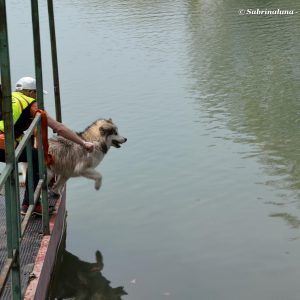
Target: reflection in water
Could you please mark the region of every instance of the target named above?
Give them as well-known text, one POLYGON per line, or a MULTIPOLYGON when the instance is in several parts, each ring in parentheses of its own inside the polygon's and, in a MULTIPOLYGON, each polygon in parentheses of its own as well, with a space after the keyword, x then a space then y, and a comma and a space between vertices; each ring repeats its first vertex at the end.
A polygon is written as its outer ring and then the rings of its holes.
POLYGON ((82 261, 76 256, 64 249, 60 261, 59 269, 60 270, 56 277, 50 293, 50 299, 73 299, 88 300, 92 299, 97 300, 121 300, 122 295, 128 295, 122 287, 111 288, 110 281, 103 276, 101 272, 103 268, 103 257, 99 250, 95 254, 97 262, 93 263, 82 261))
MULTIPOLYGON (((214 5, 206 6, 206 1, 190 1, 189 6, 190 11, 189 15, 188 30, 190 34, 190 73, 192 78, 191 93, 195 99, 195 107, 206 114, 206 118, 202 118, 204 124, 213 123, 213 127, 230 129, 232 133, 231 137, 235 142, 252 145, 253 152, 241 153, 244 158, 254 157, 263 164, 267 173, 273 177, 262 184, 274 187, 279 190, 284 189, 299 201, 300 187, 300 157, 299 153, 300 145, 300 86, 299 82, 300 70, 300 29, 299 18, 257 17, 244 18, 238 15, 237 9, 241 6, 234 1, 228 2, 216 1, 214 5)), ((294 1, 285 1, 286 7, 300 10, 300 5, 294 1)), ((253 1, 245 1, 244 6, 253 7, 253 1)), ((280 7, 281 1, 273 1, 272 5, 280 7)), ((258 1, 257 8, 261 5, 258 1)))
POLYGON ((277 214, 272 214, 269 216, 273 217, 277 217, 281 218, 286 221, 288 225, 292 228, 298 229, 300 226, 300 221, 297 217, 287 213, 275 213, 277 214))

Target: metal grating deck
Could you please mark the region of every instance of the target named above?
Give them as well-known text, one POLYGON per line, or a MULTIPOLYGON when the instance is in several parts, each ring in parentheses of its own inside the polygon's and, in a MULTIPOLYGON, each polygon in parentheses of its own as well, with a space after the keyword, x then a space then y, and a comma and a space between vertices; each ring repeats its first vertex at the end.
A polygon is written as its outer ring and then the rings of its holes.
MULTIPOLYGON (((38 253, 43 236, 42 231, 42 218, 37 216, 32 215, 30 219, 29 223, 21 243, 20 250, 21 277, 22 295, 25 291, 29 280, 29 276, 33 269, 37 253, 38 253)), ((2 269, 6 260, 7 256, 6 229, 5 206, 5 199, 3 193, 0 196, 0 232, 1 236, 0 243, 0 269, 2 269)), ((11 286, 10 279, 8 279, 5 288, 1 297, 1 299, 11 299, 11 286)), ((22 201, 23 197, 24 189, 20 189, 20 200, 22 201)), ((56 199, 51 199, 48 204, 55 205, 56 199)))

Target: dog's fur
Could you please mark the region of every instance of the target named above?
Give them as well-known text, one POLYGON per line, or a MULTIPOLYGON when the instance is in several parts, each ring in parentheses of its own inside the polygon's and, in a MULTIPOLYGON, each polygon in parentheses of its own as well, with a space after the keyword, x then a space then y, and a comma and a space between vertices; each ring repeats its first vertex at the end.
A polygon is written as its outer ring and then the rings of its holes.
POLYGON ((28 165, 28 163, 24 162, 19 162, 18 165, 19 171, 19 175, 21 175, 20 179, 19 184, 21 187, 25 187, 26 185, 26 176, 28 165))
POLYGON ((54 174, 57 178, 52 188, 53 192, 60 194, 65 182, 71 177, 76 177, 81 176, 95 180, 95 190, 101 189, 102 177, 100 173, 94 169, 100 163, 111 146, 118 148, 120 148, 120 144, 124 143, 127 139, 119 135, 117 127, 112 121, 111 119, 99 119, 86 128, 83 132, 77 133, 84 141, 91 142, 94 144, 94 151, 90 154, 81 146, 60 136, 49 139, 49 154, 54 158, 54 163, 48 167, 48 180, 50 181, 54 174))

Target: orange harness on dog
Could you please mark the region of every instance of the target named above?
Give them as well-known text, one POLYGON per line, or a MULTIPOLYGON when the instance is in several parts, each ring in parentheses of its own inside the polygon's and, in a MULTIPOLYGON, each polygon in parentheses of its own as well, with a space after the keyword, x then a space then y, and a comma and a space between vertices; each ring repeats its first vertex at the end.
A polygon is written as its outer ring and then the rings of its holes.
MULTIPOLYGON (((49 146, 48 139, 48 130, 47 113, 44 111, 39 109, 39 110, 36 111, 35 114, 40 113, 41 115, 41 120, 42 138, 42 142, 44 157, 44 159, 46 166, 49 166, 53 164, 54 163, 54 159, 52 155, 48 153, 49 146)), ((36 138, 37 140, 37 135, 36 138)))

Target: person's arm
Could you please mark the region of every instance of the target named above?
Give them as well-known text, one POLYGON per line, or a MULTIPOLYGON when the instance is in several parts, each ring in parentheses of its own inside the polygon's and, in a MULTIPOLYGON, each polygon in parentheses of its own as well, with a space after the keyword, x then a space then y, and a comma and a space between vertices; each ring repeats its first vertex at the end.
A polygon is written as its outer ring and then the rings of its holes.
MULTIPOLYGON (((54 130, 57 134, 84 147, 88 152, 92 152, 94 149, 94 144, 83 140, 74 132, 68 128, 63 124, 55 120, 47 114, 47 116, 48 126, 54 130)), ((31 113, 33 117, 38 108, 36 103, 37 102, 33 103, 30 109, 31 113)))
POLYGON ((92 152, 94 148, 94 144, 83 140, 74 132, 68 128, 63 124, 55 120, 51 117, 48 114, 47 116, 48 122, 48 126, 51 128, 59 135, 82 146, 89 152, 92 152))

